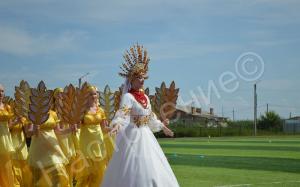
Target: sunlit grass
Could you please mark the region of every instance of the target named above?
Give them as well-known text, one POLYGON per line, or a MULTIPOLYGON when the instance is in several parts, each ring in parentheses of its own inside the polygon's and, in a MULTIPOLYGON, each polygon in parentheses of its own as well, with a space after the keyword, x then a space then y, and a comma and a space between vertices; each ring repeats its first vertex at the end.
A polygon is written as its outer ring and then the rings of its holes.
POLYGON ((254 137, 208 138, 189 138, 167 139, 160 139, 159 141, 168 158, 170 163, 181 186, 185 187, 204 186, 229 186, 233 185, 246 186, 300 186, 300 136, 281 136, 279 137, 254 137))

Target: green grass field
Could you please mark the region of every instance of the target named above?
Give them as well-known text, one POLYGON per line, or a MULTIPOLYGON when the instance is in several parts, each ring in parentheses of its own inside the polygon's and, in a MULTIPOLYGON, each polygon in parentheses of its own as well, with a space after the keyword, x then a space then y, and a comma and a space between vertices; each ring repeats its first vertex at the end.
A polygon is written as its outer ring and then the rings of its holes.
POLYGON ((183 187, 203 187, 222 186, 226 187, 233 186, 251 186, 274 187, 300 187, 300 136, 272 136, 268 137, 239 137, 207 138, 187 138, 165 139, 158 139, 174 171, 179 183, 183 187))

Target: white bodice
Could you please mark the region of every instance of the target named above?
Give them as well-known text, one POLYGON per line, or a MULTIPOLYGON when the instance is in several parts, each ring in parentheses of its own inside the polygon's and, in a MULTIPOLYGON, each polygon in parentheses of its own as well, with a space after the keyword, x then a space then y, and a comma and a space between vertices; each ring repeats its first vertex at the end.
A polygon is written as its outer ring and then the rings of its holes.
POLYGON ((128 93, 126 93, 123 97, 121 103, 120 109, 117 111, 115 116, 111 123, 112 126, 118 124, 119 124, 125 127, 128 125, 133 125, 137 127, 145 126, 149 126, 149 127, 152 131, 156 132, 161 130, 163 125, 161 121, 157 119, 156 115, 152 112, 149 98, 146 95, 147 101, 147 107, 145 108, 137 101, 136 100, 132 94, 128 93))

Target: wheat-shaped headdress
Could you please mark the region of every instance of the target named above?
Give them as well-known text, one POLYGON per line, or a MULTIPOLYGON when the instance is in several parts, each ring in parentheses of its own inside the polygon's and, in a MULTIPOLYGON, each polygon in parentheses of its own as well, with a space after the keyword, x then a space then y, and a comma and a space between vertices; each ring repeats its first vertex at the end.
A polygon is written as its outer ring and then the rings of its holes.
POLYGON ((122 72, 119 73, 119 75, 130 80, 131 81, 134 77, 138 76, 142 76, 146 79, 147 79, 148 65, 150 61, 150 58, 148 57, 147 50, 143 48, 143 46, 136 44, 131 47, 129 51, 127 50, 123 56, 125 61, 120 68, 121 68, 122 72))

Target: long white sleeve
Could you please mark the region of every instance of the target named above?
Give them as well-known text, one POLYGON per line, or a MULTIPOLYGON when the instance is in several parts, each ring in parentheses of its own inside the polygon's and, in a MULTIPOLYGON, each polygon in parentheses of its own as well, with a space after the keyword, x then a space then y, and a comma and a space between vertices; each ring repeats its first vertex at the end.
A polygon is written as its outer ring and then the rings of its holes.
POLYGON ((162 122, 158 119, 157 118, 156 114, 152 112, 150 116, 149 127, 150 128, 152 132, 158 132, 162 130, 163 126, 164 126, 162 122))
POLYGON ((152 132, 157 132, 161 131, 164 125, 163 124, 157 117, 155 113, 153 112, 151 108, 151 104, 149 98, 147 98, 149 102, 148 103, 150 107, 150 111, 151 111, 149 123, 148 125, 152 132))
POLYGON ((123 96, 119 110, 116 113, 113 119, 110 124, 111 128, 112 127, 118 124, 122 126, 122 127, 126 127, 130 122, 130 116, 132 108, 132 101, 130 96, 129 93, 128 93, 123 96))

